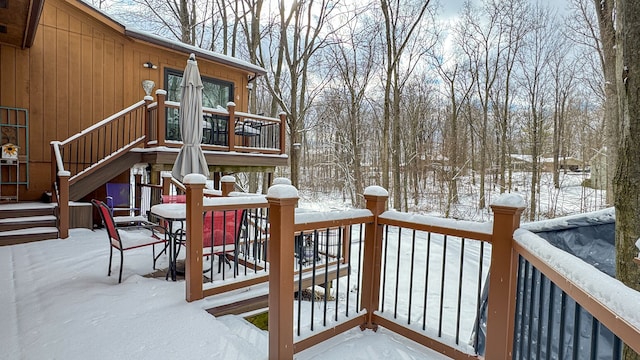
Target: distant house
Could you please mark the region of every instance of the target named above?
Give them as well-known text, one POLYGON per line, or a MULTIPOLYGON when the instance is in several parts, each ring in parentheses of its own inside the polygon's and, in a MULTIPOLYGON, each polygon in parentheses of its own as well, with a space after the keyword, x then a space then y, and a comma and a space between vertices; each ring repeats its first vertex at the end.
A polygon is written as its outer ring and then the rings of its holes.
POLYGON ((516 154, 509 154, 510 159, 511 167, 514 171, 531 171, 532 163, 532 155, 516 154))
MULTIPOLYGON (((558 170, 565 170, 574 172, 583 169, 586 165, 584 161, 573 157, 560 157, 558 160, 558 170)), ((541 159, 543 166, 543 172, 553 172, 553 158, 543 158, 541 159)))
MULTIPOLYGON (((511 165, 513 170, 524 171, 531 171, 532 165, 532 156, 523 154, 510 154, 511 165)), ((571 157, 560 157, 558 166, 559 170, 578 171, 584 168, 587 164, 582 160, 571 157)), ((538 160, 538 164, 543 172, 553 172, 553 158, 550 157, 546 158, 540 157, 538 160)))
MULTIPOLYGON (((208 131, 221 128, 202 143, 210 169, 215 174, 243 171, 273 172, 276 166, 287 166, 279 119, 255 116, 251 126, 260 126, 263 134, 270 133, 269 143, 256 145, 260 131, 254 128, 251 139, 237 130, 248 116, 249 83, 267 72, 262 68, 247 62, 128 28, 82 1, 74 0, 8 0, 0 13, 0 42, 0 127, 3 136, 0 145, 10 142, 19 146, 18 192, 20 200, 38 200, 45 191, 53 190, 57 170, 71 170, 70 200, 76 201, 100 194, 91 193, 116 177, 120 181, 128 181, 131 164, 143 163, 154 173, 170 169, 181 143, 178 134, 176 93, 189 53, 195 53, 204 85, 204 106, 211 109, 206 117, 208 131), (98 134, 80 146, 67 146, 62 169, 55 163, 51 141, 63 141, 115 115, 132 118, 146 131, 132 146, 143 151, 123 147, 115 137, 130 132, 131 128, 118 128, 98 134), (90 153, 96 154, 99 148, 107 156, 120 151, 128 154, 110 162, 94 157, 82 157, 90 153), (144 81, 152 98, 150 103, 140 105, 138 113, 124 111, 145 98, 144 81), (159 89, 167 90, 166 97, 161 104, 155 92, 159 89), (229 102, 235 103, 235 116, 230 117, 226 107, 229 102), (103 170, 87 168, 98 163, 105 165, 103 170)), ((2 192, 17 190, 1 185, 9 183, 10 175, 6 166, 0 166, 0 185, 2 192)), ((16 183, 15 173, 11 182, 16 183)))

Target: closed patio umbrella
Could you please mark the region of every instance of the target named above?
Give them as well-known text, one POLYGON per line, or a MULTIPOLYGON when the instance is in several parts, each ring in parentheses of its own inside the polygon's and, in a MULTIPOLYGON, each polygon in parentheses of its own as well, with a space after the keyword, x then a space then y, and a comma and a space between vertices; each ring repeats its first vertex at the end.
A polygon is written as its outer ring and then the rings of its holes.
POLYGON ((202 117, 202 92, 203 86, 196 60, 194 54, 190 54, 183 76, 181 84, 181 97, 179 115, 179 120, 181 136, 183 145, 177 157, 172 170, 173 177, 182 181, 185 175, 192 173, 199 173, 208 177, 209 173, 208 166, 200 145, 203 136, 202 117))

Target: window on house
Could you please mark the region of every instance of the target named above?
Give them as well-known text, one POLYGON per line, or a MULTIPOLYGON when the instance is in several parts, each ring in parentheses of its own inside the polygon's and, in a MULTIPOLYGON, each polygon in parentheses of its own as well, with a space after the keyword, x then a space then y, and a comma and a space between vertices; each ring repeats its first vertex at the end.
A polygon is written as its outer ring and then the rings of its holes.
MULTIPOLYGON (((215 108, 219 106, 226 109, 228 102, 233 101, 234 96, 233 91, 233 83, 217 79, 201 76, 203 84, 203 107, 215 108)), ((166 69, 164 82, 168 100, 179 102, 181 95, 181 90, 180 86, 182 79, 183 71, 171 69, 166 69)), ((181 141, 179 126, 179 111, 176 109, 167 109, 166 128, 166 140, 172 140, 181 141)))

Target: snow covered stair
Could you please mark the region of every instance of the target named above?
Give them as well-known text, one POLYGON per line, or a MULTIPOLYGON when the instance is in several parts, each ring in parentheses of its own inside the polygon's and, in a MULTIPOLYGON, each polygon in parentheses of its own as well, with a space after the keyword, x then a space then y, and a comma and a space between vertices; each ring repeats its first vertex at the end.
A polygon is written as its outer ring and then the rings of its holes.
POLYGON ((32 202, 24 202, 22 203, 10 203, 0 204, 0 246, 7 245, 58 238, 58 231, 56 225, 55 204, 51 204, 32 202))

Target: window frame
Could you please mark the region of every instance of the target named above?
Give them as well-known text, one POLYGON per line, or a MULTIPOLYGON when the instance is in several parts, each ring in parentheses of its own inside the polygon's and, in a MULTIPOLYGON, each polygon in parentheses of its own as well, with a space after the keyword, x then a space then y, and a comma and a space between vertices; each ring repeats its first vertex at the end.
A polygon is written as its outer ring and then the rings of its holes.
MULTIPOLYGON (((165 140, 180 141, 179 128, 175 129, 176 125, 173 123, 170 127, 169 121, 170 117, 176 117, 179 115, 173 113, 179 111, 176 109, 167 109, 165 120, 165 140)), ((231 102, 234 100, 235 84, 234 82, 201 75, 202 82, 216 85, 229 89, 229 94, 227 102, 231 102)), ((164 87, 167 92, 167 100, 180 102, 180 99, 173 99, 172 94, 172 90, 169 85, 169 80, 172 75, 181 79, 184 74, 184 70, 180 70, 166 67, 164 70, 164 87)), ((215 104, 221 106, 227 108, 226 104, 215 104)))

